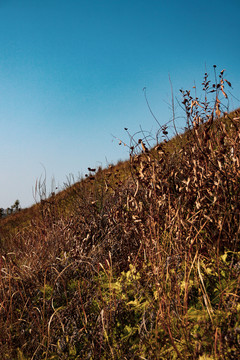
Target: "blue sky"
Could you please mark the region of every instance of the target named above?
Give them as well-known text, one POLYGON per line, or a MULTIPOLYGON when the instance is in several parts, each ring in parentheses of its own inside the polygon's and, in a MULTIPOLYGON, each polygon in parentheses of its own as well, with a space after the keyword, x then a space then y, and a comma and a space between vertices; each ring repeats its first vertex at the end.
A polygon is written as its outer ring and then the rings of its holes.
MULTIPOLYGON (((49 188, 52 176, 60 187, 69 174, 85 174, 88 167, 103 166, 128 157, 128 148, 119 145, 112 135, 127 141, 124 126, 133 134, 138 131, 140 125, 146 130, 156 131, 156 125, 147 107, 142 89, 146 87, 150 104, 160 123, 164 124, 172 115, 167 103, 171 103, 170 74, 175 96, 179 96, 179 88, 191 89, 195 82, 199 88, 206 68, 212 74, 212 65, 216 63, 219 71, 226 68, 226 78, 232 82, 234 96, 240 99, 240 33, 239 26, 240 4, 239 0, 220 1, 136 0, 0 0, 0 164, 1 168, 0 185, 0 207, 6 208, 19 199, 23 208, 34 203, 32 192, 36 181, 44 172, 45 166, 49 188)), ((240 106, 239 102, 231 97, 230 102, 231 109, 240 106)))

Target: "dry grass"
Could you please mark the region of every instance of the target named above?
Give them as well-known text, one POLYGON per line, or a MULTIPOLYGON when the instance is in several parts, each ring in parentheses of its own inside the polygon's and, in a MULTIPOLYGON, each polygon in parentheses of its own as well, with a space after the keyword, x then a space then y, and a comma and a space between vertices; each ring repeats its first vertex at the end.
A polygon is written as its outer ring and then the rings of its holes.
MULTIPOLYGON (((206 74, 203 83, 204 94, 213 94, 214 102, 192 98, 190 92, 182 92, 187 122, 187 131, 171 140, 159 144, 150 150, 147 138, 136 139, 131 146, 130 161, 105 170, 90 171, 91 175, 64 192, 44 200, 35 209, 34 216, 21 227, 20 222, 7 237, 7 226, 2 234, 0 293, 0 359, 204 359, 237 359, 240 353, 240 305, 239 188, 240 175, 239 142, 239 110, 227 115, 221 110, 220 93, 225 97, 223 71, 216 82, 211 85, 206 74)), ((167 133, 167 127, 163 127, 162 132, 167 133)))

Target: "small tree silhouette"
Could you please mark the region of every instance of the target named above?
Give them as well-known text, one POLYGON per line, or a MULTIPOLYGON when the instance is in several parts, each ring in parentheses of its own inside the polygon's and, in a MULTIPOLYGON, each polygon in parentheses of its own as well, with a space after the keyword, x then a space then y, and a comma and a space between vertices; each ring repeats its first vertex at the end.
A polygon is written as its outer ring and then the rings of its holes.
POLYGON ((11 213, 20 211, 20 202, 21 201, 17 200, 15 202, 11 207, 11 213))
POLYGON ((19 211, 20 207, 20 201, 18 200, 16 200, 14 204, 14 207, 16 211, 19 211))

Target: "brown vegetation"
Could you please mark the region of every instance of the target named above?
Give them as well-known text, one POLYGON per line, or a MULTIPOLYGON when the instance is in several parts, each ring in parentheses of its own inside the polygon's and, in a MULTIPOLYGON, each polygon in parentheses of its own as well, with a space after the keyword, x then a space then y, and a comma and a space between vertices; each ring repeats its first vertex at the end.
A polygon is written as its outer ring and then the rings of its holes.
MULTIPOLYGON (((221 71, 218 81, 211 85, 206 73, 203 84, 204 94, 214 94, 214 104, 191 97, 190 91, 182 92, 187 121, 187 131, 171 140, 158 144, 149 150, 148 142, 145 138, 137 140, 131 148, 130 161, 112 168, 98 171, 62 193, 45 200, 31 210, 34 215, 30 220, 27 210, 4 220, 5 231, 1 233, 0 324, 0 359, 7 359, 237 359, 240 353, 240 265, 239 226, 240 140, 239 125, 240 109, 230 114, 221 110, 220 93, 227 97, 224 86, 226 82, 221 71), (18 227, 7 237, 7 231, 10 221, 14 221, 18 227), (22 215, 24 220, 24 227, 18 221, 22 215)), ((167 136, 167 127, 162 127, 163 135, 167 136)))

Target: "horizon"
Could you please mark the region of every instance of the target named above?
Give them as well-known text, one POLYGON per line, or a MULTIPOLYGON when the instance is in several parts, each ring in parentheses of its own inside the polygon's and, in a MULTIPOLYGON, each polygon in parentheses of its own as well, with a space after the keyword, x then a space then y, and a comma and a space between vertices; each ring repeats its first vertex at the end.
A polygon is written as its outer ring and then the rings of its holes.
MULTIPOLYGON (((88 1, 36 1, 22 0, 20 5, 16 0, 0 1, 0 43, 1 47, 0 68, 0 133, 1 149, 0 208, 8 208, 18 199, 22 208, 28 207, 35 203, 32 191, 36 183, 46 171, 49 193, 53 176, 57 187, 61 188, 69 175, 84 175, 89 167, 105 167, 110 163, 128 159, 128 147, 119 146, 118 138, 128 143, 125 126, 132 135, 142 128, 155 134, 157 125, 149 110, 144 97, 143 87, 147 89, 147 97, 154 114, 162 125, 168 122, 172 116, 170 107, 172 99, 169 75, 173 88, 174 97, 180 99, 179 88, 190 90, 196 84, 199 94, 205 70, 213 78, 212 65, 217 64, 217 73, 226 68, 225 78, 231 82, 233 87, 229 100, 230 111, 240 107, 239 42, 238 17, 240 12, 240 2, 233 0, 228 2, 204 1, 193 5, 191 1, 186 1, 183 6, 176 0, 168 4, 158 0, 142 1, 88 1)), ((181 114, 181 110, 175 100, 177 116, 181 114)), ((179 118, 178 127, 183 129, 184 122, 179 118)))

